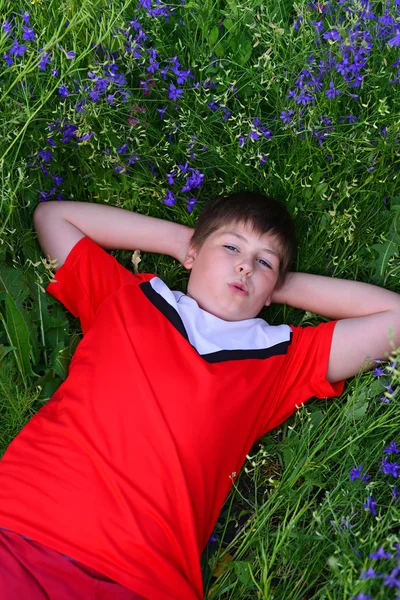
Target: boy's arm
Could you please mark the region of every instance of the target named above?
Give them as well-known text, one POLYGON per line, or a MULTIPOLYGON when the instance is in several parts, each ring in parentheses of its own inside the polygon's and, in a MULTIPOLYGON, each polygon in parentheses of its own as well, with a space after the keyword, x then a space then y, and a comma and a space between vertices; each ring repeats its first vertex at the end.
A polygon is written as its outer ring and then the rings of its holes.
POLYGON ((400 347, 400 295, 377 286, 360 282, 301 273, 289 273, 284 287, 274 293, 272 299, 273 303, 285 304, 321 315, 334 320, 343 319, 336 324, 333 335, 327 376, 327 380, 332 383, 354 376, 362 369, 367 370, 374 366, 373 359, 387 360, 387 355, 395 348, 400 347))
POLYGON ((57 270, 64 262, 73 246, 85 235, 89 237, 100 246, 106 249, 123 249, 132 250, 139 249, 144 252, 150 252, 170 255, 181 262, 184 258, 189 239, 193 232, 192 228, 165 220, 144 215, 120 208, 92 203, 69 201, 53 201, 40 204, 36 209, 34 215, 34 225, 38 235, 38 241, 46 256, 58 260, 57 270))

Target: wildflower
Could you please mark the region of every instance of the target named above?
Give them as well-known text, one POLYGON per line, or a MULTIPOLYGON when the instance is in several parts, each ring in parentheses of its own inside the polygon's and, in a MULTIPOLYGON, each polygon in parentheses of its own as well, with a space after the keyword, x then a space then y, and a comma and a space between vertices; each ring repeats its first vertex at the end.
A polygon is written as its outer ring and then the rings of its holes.
POLYGON ((371 569, 370 567, 367 571, 362 571, 360 575, 360 579, 367 579, 376 578, 376 574, 372 567, 371 569))
POLYGON ((386 553, 381 545, 377 551, 370 554, 369 558, 375 560, 387 558, 389 559, 393 557, 393 556, 391 553, 387 552, 386 553))
POLYGON ((180 88, 175 88, 175 87, 171 82, 169 89, 168 97, 173 100, 175 101, 180 98, 180 97, 183 93, 183 90, 179 89, 180 88))
POLYGON ((43 53, 39 62, 38 65, 40 69, 40 70, 44 71, 46 69, 46 65, 50 62, 50 60, 48 56, 49 54, 48 52, 44 52, 42 51, 44 50, 40 49, 40 52, 43 52, 43 53))
POLYGON ((362 592, 357 595, 358 596, 353 596, 352 600, 371 600, 371 596, 369 594, 365 594, 362 592))
MULTIPOLYGON (((385 576, 384 581, 384 585, 385 585, 391 588, 396 587, 400 589, 400 580, 395 578, 395 575, 392 575, 392 573, 390 574, 385 576)), ((397 569, 393 569, 396 573, 397 575, 397 569)))
POLYGON ((375 369, 372 374, 374 377, 378 377, 379 376, 384 375, 384 371, 380 368, 379 367, 375 369))
POLYGON ((175 203, 176 205, 176 199, 172 193, 171 191, 168 191, 166 196, 163 201, 167 205, 172 207, 175 203))
POLYGON ((10 54, 14 54, 16 56, 23 56, 23 55, 26 50, 26 46, 18 43, 18 40, 15 38, 13 42, 13 46, 10 48, 9 52, 10 54))
POLYGON ((397 491, 397 487, 398 486, 394 485, 392 491, 393 498, 394 502, 396 502, 398 497, 400 496, 400 492, 397 491))
POLYGON ((43 162, 50 162, 52 158, 52 153, 49 151, 43 150, 38 152, 38 157, 42 158, 43 162))
POLYGON ((76 57, 76 53, 72 51, 68 51, 67 53, 66 51, 66 57, 71 60, 72 59, 76 57))
POLYGON ((381 469, 380 469, 384 474, 388 474, 393 476, 397 478, 399 474, 398 470, 400 467, 399 463, 393 462, 395 463, 389 463, 385 457, 379 464, 381 465, 381 469))
POLYGON ((107 102, 108 102, 113 105, 115 100, 115 95, 113 94, 109 94, 106 98, 107 102))
POLYGON ((64 85, 62 85, 58 90, 59 94, 64 98, 68 96, 70 96, 70 94, 67 87, 64 85))
POLYGON ((290 123, 291 121, 291 115, 293 115, 294 111, 292 109, 287 112, 286 111, 282 111, 280 118, 283 120, 284 124, 290 123))
POLYGON ((27 41, 35 41, 35 35, 33 29, 24 25, 23 25, 23 29, 24 33, 23 32, 22 38, 27 41))
POLYGON ((55 77, 59 76, 58 75, 58 70, 54 68, 53 70, 52 68, 51 74, 55 77))
POLYGON ((358 478, 361 478, 362 464, 358 467, 353 467, 350 471, 350 477, 351 481, 353 481, 358 478))
POLYGON ((376 511, 376 503, 371 496, 368 496, 367 501, 364 505, 364 509, 365 508, 369 510, 373 516, 376 516, 377 512, 376 511))
POLYGON ((330 89, 325 91, 325 94, 330 98, 335 98, 336 95, 340 94, 340 90, 338 90, 334 89, 334 85, 332 80, 329 85, 329 87, 330 89))
POLYGON ((396 445, 396 441, 392 441, 384 450, 383 452, 390 455, 393 453, 399 453, 399 451, 396 445))
POLYGON ((10 67, 13 63, 14 62, 11 56, 10 56, 6 53, 3 57, 8 67, 10 67))
POLYGON ((3 30, 5 31, 6 35, 10 35, 11 33, 11 22, 7 21, 9 20, 7 18, 5 22, 2 26, 3 30))
POLYGON ((127 152, 127 144, 123 144, 122 146, 118 147, 116 147, 116 150, 118 154, 126 154, 127 152))
POLYGON ((30 13, 28 12, 26 12, 21 15, 24 21, 27 25, 30 25, 30 13))
POLYGON ((396 33, 395 37, 390 39, 388 42, 389 46, 399 46, 400 44, 400 29, 397 29, 396 27, 396 33))
POLYGON ((53 175, 53 180, 56 186, 58 186, 62 183, 63 179, 63 177, 55 175, 53 175))

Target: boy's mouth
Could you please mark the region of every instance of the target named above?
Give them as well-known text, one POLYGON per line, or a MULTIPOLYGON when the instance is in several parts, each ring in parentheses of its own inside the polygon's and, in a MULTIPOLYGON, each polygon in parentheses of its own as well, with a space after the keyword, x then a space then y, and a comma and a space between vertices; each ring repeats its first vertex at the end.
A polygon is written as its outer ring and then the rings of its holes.
POLYGON ((242 289, 245 287, 239 287, 240 284, 228 284, 228 286, 233 293, 240 295, 248 295, 248 293, 247 289, 242 289))

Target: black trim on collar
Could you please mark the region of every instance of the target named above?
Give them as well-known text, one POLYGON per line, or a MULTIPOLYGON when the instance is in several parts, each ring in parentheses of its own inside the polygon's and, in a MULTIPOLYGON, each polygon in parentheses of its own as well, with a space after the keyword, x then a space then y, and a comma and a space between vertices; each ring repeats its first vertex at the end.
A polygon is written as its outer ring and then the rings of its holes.
MULTIPOLYGON (((266 359, 274 356, 287 354, 290 345, 292 341, 292 331, 290 331, 290 340, 282 342, 268 348, 237 350, 239 349, 229 350, 226 349, 202 355, 197 353, 207 362, 212 363, 225 362, 231 360, 256 359, 266 359)), ((178 312, 157 292, 152 287, 150 281, 139 284, 139 286, 149 300, 170 322, 176 329, 188 342, 194 349, 198 352, 196 348, 190 343, 184 324, 178 312)))

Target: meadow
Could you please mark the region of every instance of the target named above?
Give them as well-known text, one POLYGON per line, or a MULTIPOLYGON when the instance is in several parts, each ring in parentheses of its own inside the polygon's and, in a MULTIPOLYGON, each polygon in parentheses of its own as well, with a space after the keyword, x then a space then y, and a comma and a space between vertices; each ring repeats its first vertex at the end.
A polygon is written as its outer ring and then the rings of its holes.
MULTIPOLYGON (((282 0, 189 0, 174 4, 141 0, 58 0, 0 1, 0 456, 35 412, 44 405, 67 376, 70 359, 82 336, 78 321, 43 290, 53 274, 38 245, 31 220, 39 202, 69 200, 104 203, 193 226, 203 205, 215 196, 245 189, 267 193, 285 202, 293 215, 300 244, 295 270, 374 283, 400 293, 400 196, 398 179, 400 160, 400 0, 314 2, 282 0)), ((254 445, 227 501, 201 560, 205 591, 208 600, 348 600, 400 599, 400 457, 400 351, 394 348, 391 360, 348 381, 341 398, 308 401, 297 413, 254 445)), ((130 270, 158 273, 171 289, 186 290, 188 274, 172 257, 141 253, 141 262, 132 264, 132 252, 116 250, 111 253, 130 270)), ((316 325, 324 320, 320 316, 283 306, 273 306, 260 315, 272 324, 316 325)))

